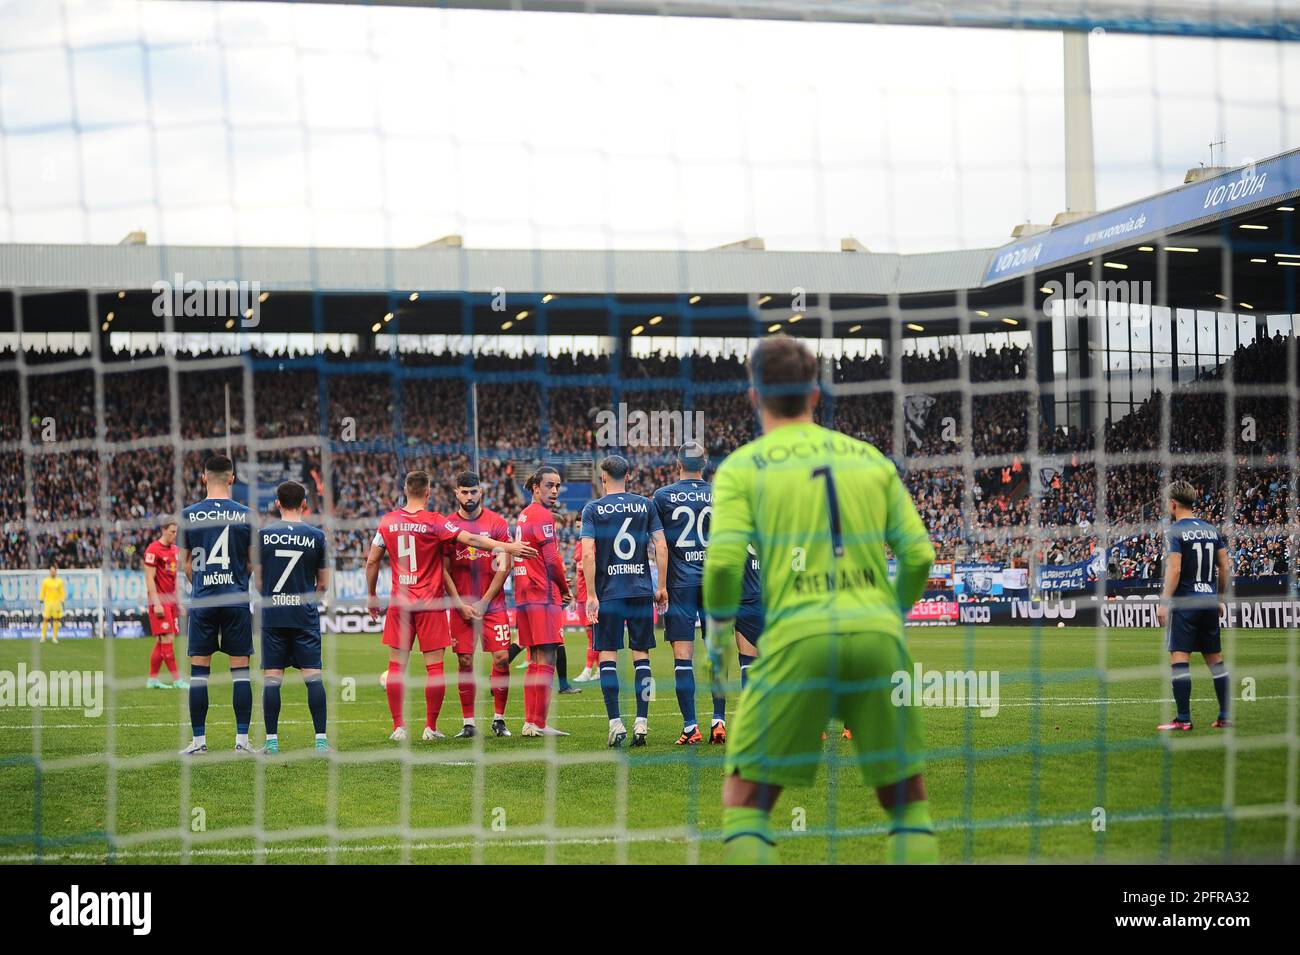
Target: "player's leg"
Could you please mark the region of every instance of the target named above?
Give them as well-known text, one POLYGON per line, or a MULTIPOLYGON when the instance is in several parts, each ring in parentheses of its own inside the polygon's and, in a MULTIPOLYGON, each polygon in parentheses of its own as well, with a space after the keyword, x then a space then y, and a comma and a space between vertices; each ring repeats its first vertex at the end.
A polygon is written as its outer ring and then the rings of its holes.
POLYGON ((206 718, 209 706, 209 695, 208 688, 212 656, 218 648, 215 612, 217 608, 195 608, 188 614, 187 653, 190 660, 190 676, 188 694, 188 701, 193 739, 189 746, 181 751, 182 755, 199 755, 207 752, 206 739, 206 718))
POLYGON ((315 750, 319 753, 329 752, 327 736, 327 709, 326 694, 322 677, 322 643, 319 627, 311 630, 297 630, 292 643, 292 656, 294 665, 298 668, 304 680, 309 710, 313 725, 315 750))
POLYGON ((505 612, 488 613, 482 623, 482 645, 485 652, 491 654, 492 662, 490 685, 494 705, 492 727, 493 734, 498 737, 509 737, 510 733, 505 723, 505 716, 509 694, 510 673, 509 669, 511 642, 509 619, 505 612))
POLYGON ((62 611, 61 607, 57 607, 51 614, 52 624, 52 642, 56 645, 58 642, 59 632, 61 623, 62 611))
POLYGON ((1192 679, 1190 669, 1190 652, 1170 651, 1171 682, 1176 711, 1174 721, 1158 725, 1158 729, 1164 731, 1186 731, 1193 728, 1190 711, 1190 703, 1192 687, 1192 679))
POLYGON ((1212 728, 1226 728, 1231 726, 1229 708, 1230 696, 1229 675, 1222 653, 1220 623, 1217 608, 1201 611, 1198 645, 1204 660, 1211 673, 1219 709, 1218 716, 1212 724, 1212 728))
POLYGON ((263 688, 263 713, 265 733, 264 754, 273 755, 279 753, 278 736, 278 723, 281 707, 281 691, 285 669, 279 666, 265 666, 270 659, 279 662, 268 650, 267 632, 263 630, 264 665, 263 670, 264 679, 263 688))
POLYGON ((837 637, 826 635, 796 641, 758 659, 735 712, 724 767, 725 772, 723 830, 728 862, 776 862, 776 854, 768 820, 771 805, 783 788, 811 786, 823 757, 818 736, 830 717, 832 700, 825 677, 837 637))
POLYGON ((924 754, 921 709, 895 703, 893 673, 913 671, 913 663, 905 644, 898 636, 865 633, 840 638, 833 646, 836 661, 828 674, 836 711, 846 726, 857 730, 852 737, 861 776, 866 784, 875 789, 879 802, 890 818, 891 827, 887 843, 887 863, 938 863, 938 849, 922 775, 924 754))
POLYGON ((40 642, 42 643, 46 642, 48 628, 50 621, 50 617, 48 611, 42 613, 40 632, 40 642))
POLYGON ((535 660, 532 648, 546 639, 546 617, 545 606, 538 604, 527 604, 516 607, 516 620, 520 646, 526 651, 524 685, 524 719, 520 735, 529 736, 541 735, 535 723, 537 694, 535 683, 535 660))
MULTIPOLYGON (((146 685, 147 689, 164 689, 168 687, 158 679, 162 664, 162 636, 157 636, 150 655, 149 668, 149 674, 146 685)), ((151 627, 152 625, 152 614, 151 616, 151 627)))
POLYGON ((683 721, 683 731, 676 741, 676 745, 694 745, 702 740, 696 713, 696 686, 693 662, 697 608, 686 601, 685 595, 675 594, 670 596, 669 606, 664 619, 664 636, 672 649, 674 661, 674 689, 683 721))
POLYGON ((1160 724, 1157 728, 1162 731, 1190 731, 1193 727, 1190 711, 1190 701, 1192 689, 1192 680, 1190 668, 1190 654, 1199 648, 1195 628, 1194 614, 1184 609, 1172 608, 1168 614, 1167 646, 1170 656, 1171 682, 1176 711, 1175 717, 1171 722, 1160 724))
POLYGON ((175 654, 175 635, 176 631, 175 618, 173 617, 172 621, 171 632, 162 637, 160 641, 162 663, 167 667, 172 679, 171 688, 183 690, 188 688, 188 684, 185 680, 180 679, 175 654))
POLYGON ((389 658, 385 686, 385 692, 394 728, 389 738, 397 742, 406 738, 407 732, 404 715, 405 676, 414 639, 414 616, 403 608, 391 606, 386 614, 382 639, 382 643, 389 648, 389 658))
MULTIPOLYGON (((548 724, 552 685, 555 675, 555 670, 560 641, 532 647, 533 663, 525 677, 526 683, 531 675, 534 689, 534 701, 533 724, 538 733, 532 735, 566 736, 570 734, 548 724)), ((554 627, 554 620, 550 626, 554 627)))
POLYGON ((423 651, 426 674, 425 688, 426 710, 426 724, 421 738, 427 741, 444 739, 446 735, 437 730, 437 723, 445 696, 444 649, 423 651))
POLYGON ((656 646, 654 631, 654 607, 651 598, 626 601, 624 610, 629 647, 632 652, 636 701, 636 718, 633 730, 632 746, 644 746, 647 740, 649 707, 654 687, 649 651, 656 646))
POLYGON ((723 827, 726 861, 730 864, 770 864, 777 862, 776 847, 770 831, 770 813, 782 791, 782 786, 744 779, 736 772, 723 779, 723 827))
POLYGON ((457 667, 456 683, 462 711, 462 727, 455 738, 472 738, 475 732, 475 705, 476 683, 474 668, 474 651, 477 640, 476 632, 484 628, 484 622, 480 620, 467 620, 458 612, 454 611, 449 614, 453 651, 456 655, 457 667))
POLYGON ((561 617, 560 634, 560 641, 554 645, 555 655, 555 661, 554 665, 558 688, 558 693, 567 695, 581 693, 583 689, 572 686, 567 675, 567 646, 565 640, 565 630, 563 624, 563 608, 557 608, 561 617))
POLYGON ((598 655, 599 681, 609 723, 608 746, 620 746, 626 738, 627 731, 621 717, 619 676, 618 671, 618 652, 623 646, 624 623, 615 606, 615 601, 607 601, 601 605, 599 615, 593 625, 593 645, 598 655))
POLYGON ((236 738, 235 749, 237 753, 251 754, 255 752, 252 747, 249 738, 253 701, 250 670, 250 659, 253 652, 252 627, 252 616, 247 607, 224 607, 219 609, 221 634, 220 639, 221 648, 228 654, 230 661, 232 685, 232 704, 236 725, 236 738))

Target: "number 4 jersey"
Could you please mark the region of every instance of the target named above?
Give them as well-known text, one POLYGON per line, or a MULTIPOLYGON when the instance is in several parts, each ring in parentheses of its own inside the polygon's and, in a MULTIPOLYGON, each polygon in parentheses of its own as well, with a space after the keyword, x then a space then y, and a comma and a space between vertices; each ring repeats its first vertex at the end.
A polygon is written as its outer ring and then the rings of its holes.
POLYGON ((454 540, 461 529, 457 523, 439 513, 426 510, 412 511, 400 509, 388 513, 382 518, 372 544, 388 552, 392 576, 392 605, 418 610, 443 610, 442 544, 454 540))
POLYGON ((249 598, 249 553, 251 542, 250 509, 230 499, 206 499, 184 509, 179 523, 177 545, 179 549, 186 550, 193 569, 191 599, 196 602, 205 602, 209 605, 247 605, 249 598))

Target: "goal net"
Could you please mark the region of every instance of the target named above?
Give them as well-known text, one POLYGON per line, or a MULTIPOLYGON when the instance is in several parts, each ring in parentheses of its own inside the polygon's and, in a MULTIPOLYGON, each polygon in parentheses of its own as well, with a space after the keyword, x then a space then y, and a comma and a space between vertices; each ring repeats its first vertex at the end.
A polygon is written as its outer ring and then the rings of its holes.
MULTIPOLYGON (((894 460, 937 552, 924 595, 905 615, 913 670, 890 675, 898 705, 921 707, 929 802, 944 861, 1295 861, 1300 600, 1296 585, 1298 152, 1296 20, 1276 2, 1030 0, 929 4, 748 2, 445 4, 74 2, 0 5, 0 613, 0 861, 714 862, 722 860, 722 745, 673 746, 683 715, 677 662, 657 629, 646 749, 610 749, 600 682, 582 682, 589 638, 578 610, 566 613, 567 682, 550 713, 567 738, 519 739, 524 673, 512 663, 508 739, 492 737, 489 657, 473 655, 472 739, 392 742, 380 622, 368 616, 366 561, 380 516, 401 505, 404 472, 428 469, 437 510, 452 513, 456 474, 476 471, 488 506, 512 522, 532 499, 525 478, 543 463, 560 469, 556 540, 571 577, 581 506, 601 494, 598 460, 612 452, 631 460, 630 491, 647 495, 677 479, 676 449, 698 439, 715 467, 762 430, 748 392, 749 350, 772 334, 801 338, 820 361, 818 422, 870 442, 894 460), (215 452, 236 462, 235 495, 267 523, 280 481, 299 480, 330 547, 331 586, 321 614, 331 753, 318 757, 302 681, 285 675, 278 756, 237 757, 227 661, 213 660, 206 758, 178 758, 191 733, 187 691, 152 688, 143 552, 184 507, 203 498, 202 461, 215 452), (1227 702, 1198 654, 1191 660, 1193 732, 1157 732, 1178 715, 1160 606, 1172 481, 1195 487, 1196 513, 1222 531, 1233 572, 1220 619, 1227 702), (33 705, 20 688, 55 671, 103 681, 103 707, 33 705), (40 642, 40 582, 53 564, 68 584, 60 643, 40 642)), ((868 730, 831 719, 812 787, 785 793, 771 828, 788 861, 881 862, 890 821, 859 777, 868 730)), ((440 727, 449 737, 462 720, 456 654, 447 650, 440 727)), ((415 727, 426 707, 419 656, 409 667, 405 712, 415 727)), ((742 700, 736 643, 725 640, 728 724, 742 700)), ((253 658, 253 742, 263 738, 259 642, 253 658)), ((711 703, 698 644, 695 702, 704 727, 711 703)), ((619 655, 624 715, 633 712, 631 657, 619 655)), ((176 680, 189 678, 183 617, 176 680)))

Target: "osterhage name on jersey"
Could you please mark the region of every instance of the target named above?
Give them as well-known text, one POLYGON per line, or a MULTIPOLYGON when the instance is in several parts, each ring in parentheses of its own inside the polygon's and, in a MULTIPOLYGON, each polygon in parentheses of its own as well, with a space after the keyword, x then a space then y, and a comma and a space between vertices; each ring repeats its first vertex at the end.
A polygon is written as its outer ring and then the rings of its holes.
POLYGON ((251 539, 248 508, 236 502, 222 499, 202 501, 183 510, 179 531, 180 545, 189 551, 192 571, 192 597, 197 600, 214 597, 248 593, 250 572, 248 556, 251 539))
POLYGON ((317 528, 304 524, 277 523, 259 531, 259 555, 261 566, 262 622, 264 627, 314 629, 320 624, 316 597, 318 572, 325 564, 325 534, 317 528))
POLYGON ((657 490, 652 499, 665 533, 668 546, 668 588, 670 592, 693 590, 701 586, 712 513, 713 498, 711 485, 703 480, 687 479, 657 490))
POLYGON ((1216 578, 1218 550, 1224 546, 1218 530, 1204 521, 1194 518, 1186 518, 1171 524, 1167 537, 1168 554, 1181 554, 1181 568, 1175 596, 1209 596, 1217 594, 1216 578))
POLYGON ((649 546, 652 535, 663 530, 657 511, 648 498, 620 491, 585 504, 582 517, 582 537, 595 542, 596 596, 600 600, 654 596, 650 572, 649 546))

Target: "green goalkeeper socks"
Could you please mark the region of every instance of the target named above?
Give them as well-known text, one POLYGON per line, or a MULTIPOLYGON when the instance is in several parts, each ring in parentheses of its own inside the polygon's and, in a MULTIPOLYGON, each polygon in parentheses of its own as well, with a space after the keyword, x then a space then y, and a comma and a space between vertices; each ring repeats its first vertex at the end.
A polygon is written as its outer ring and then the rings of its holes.
POLYGON ((725 807, 723 811, 723 835, 726 852, 726 864, 776 864, 778 860, 776 849, 770 833, 768 812, 755 808, 725 807))
POLYGON ((937 838, 934 834, 927 799, 903 804, 890 811, 892 827, 887 843, 887 862, 891 864, 938 864, 939 858, 937 838))

